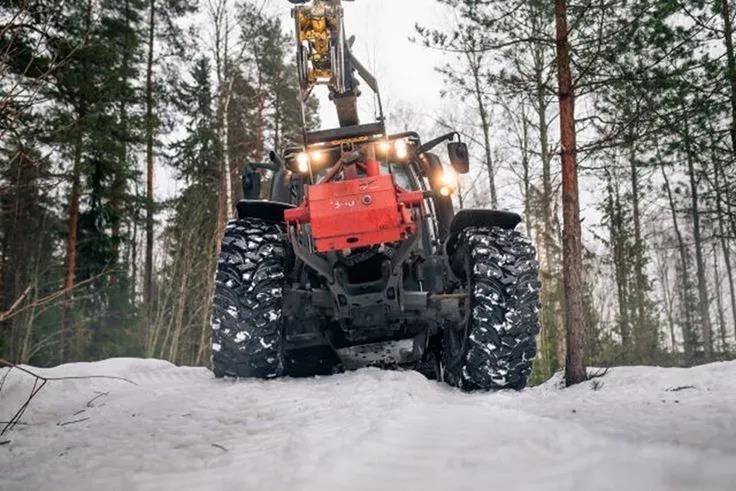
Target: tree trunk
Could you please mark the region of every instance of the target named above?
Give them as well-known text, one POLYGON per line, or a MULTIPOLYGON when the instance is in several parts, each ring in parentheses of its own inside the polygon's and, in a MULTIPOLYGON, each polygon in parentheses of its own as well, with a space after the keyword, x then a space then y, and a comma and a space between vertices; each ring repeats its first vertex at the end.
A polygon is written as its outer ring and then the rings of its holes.
MULTIPOLYGON (((128 123, 127 109, 129 62, 130 49, 128 36, 130 25, 130 17, 129 0, 125 0, 124 5, 125 31, 123 45, 123 54, 120 68, 123 92, 119 106, 120 127, 122 138, 120 145, 120 153, 118 165, 114 170, 113 183, 111 197, 111 208, 113 213, 112 222, 112 238, 113 256, 116 267, 119 260, 121 237, 120 231, 122 202, 125 191, 125 175, 127 167, 128 123)), ((113 271, 111 281, 116 281, 121 272, 113 271)))
POLYGON ((733 30, 729 0, 720 0, 720 13, 723 23, 724 44, 726 48, 727 76, 730 89, 731 123, 730 131, 732 147, 732 153, 736 156, 736 57, 734 50, 732 34, 733 30))
POLYGON ((720 350, 722 355, 726 354, 728 345, 726 339, 726 324, 723 307, 721 286, 722 282, 722 278, 719 271, 718 264, 718 255, 717 244, 714 242, 712 251, 713 255, 713 267, 715 290, 716 306, 717 310, 718 328, 720 344, 720 350))
POLYGON ((545 62, 541 48, 535 55, 534 68, 535 75, 536 107, 539 128, 540 150, 540 155, 542 166, 542 195, 541 204, 544 227, 543 245, 545 253, 548 271, 551 265, 554 231, 552 216, 553 195, 552 190, 551 163, 552 158, 549 148, 548 123, 546 112, 547 104, 545 100, 545 85, 543 77, 545 62))
POLYGON ((150 0, 149 7, 148 53, 147 60, 146 85, 146 169, 147 180, 146 197, 146 240, 144 274, 144 299, 146 320, 150 321, 150 315, 152 310, 153 292, 153 255, 154 233, 154 160, 153 150, 155 126, 153 112, 154 101, 153 96, 153 76, 156 11, 156 0, 150 0))
POLYGON ((574 112, 574 96, 570 66, 566 0, 555 0, 556 41, 560 114, 563 216, 563 276, 565 297, 567 342, 565 377, 567 386, 579 383, 587 379, 584 355, 584 334, 582 278, 582 254, 576 152, 576 142, 574 112))
POLYGON ((665 311, 670 339, 671 347, 671 353, 675 353, 677 345, 674 326, 673 303, 673 296, 671 291, 668 270, 668 256, 662 258, 662 254, 658 252, 657 257, 658 268, 660 275, 660 280, 664 299, 665 311))
POLYGON ((524 198, 524 215, 527 234, 532 237, 532 214, 531 210, 532 190, 530 170, 529 151, 529 139, 528 122, 524 106, 522 104, 522 143, 521 147, 522 157, 523 182, 524 198))
POLYGON ((534 77, 535 91, 534 108, 536 112, 540 147, 540 157, 542 165, 542 191, 540 199, 540 205, 542 217, 542 247, 540 253, 541 260, 542 299, 543 307, 541 319, 542 327, 541 337, 544 341, 544 350, 540 351, 548 363, 548 376, 565 363, 564 325, 558 306, 561 302, 558 276, 555 271, 555 245, 554 240, 557 235, 553 218, 553 209, 554 197, 552 189, 551 163, 552 157, 549 146, 549 123, 547 119, 547 102, 545 96, 546 89, 544 75, 546 64, 543 48, 537 46, 533 48, 534 58, 534 77))
POLYGON ((77 245, 80 199, 81 158, 82 154, 82 135, 81 122, 83 117, 81 113, 77 123, 77 134, 74 151, 71 186, 68 209, 66 256, 62 328, 60 339, 59 363, 63 363, 67 358, 70 341, 73 299, 73 291, 75 284, 77 257, 77 245))
POLYGON ((701 319, 701 324, 703 333, 704 355, 706 360, 711 360, 713 351, 712 334, 712 329, 710 319, 708 291, 703 253, 703 245, 700 221, 699 198, 699 194, 695 172, 694 161, 690 146, 689 130, 686 125, 683 134, 686 152, 686 156, 691 194, 691 208, 693 223, 693 236, 696 258, 696 271, 698 283, 698 308, 701 319))
MULTIPOLYGON (((682 314, 685 320, 683 328, 683 345, 686 357, 688 362, 692 361, 696 347, 697 341, 693 331, 692 308, 690 300, 690 279, 686 248, 679 225, 676 208, 665 166, 662 163, 661 171, 664 182, 670 208, 673 225, 678 245, 678 249, 680 260, 681 277, 680 300, 682 314)), ((660 162, 659 152, 657 152, 660 162)))
POLYGON ((636 148, 634 143, 630 143, 631 147, 629 157, 632 200, 632 214, 634 230, 634 278, 635 286, 634 299, 636 310, 636 318, 635 335, 637 358, 640 363, 650 363, 653 352, 657 347, 657 334, 649 332, 651 327, 647 321, 645 301, 646 289, 646 280, 644 270, 644 247, 642 239, 641 228, 639 185, 639 176, 636 164, 636 148))
POLYGON ((622 224, 623 220, 618 185, 614 183, 614 179, 609 173, 609 200, 610 242, 612 249, 614 264, 614 272, 617 290, 617 295, 619 311, 619 317, 618 321, 624 362, 629 362, 632 350, 631 329, 631 323, 629 313, 629 301, 630 295, 628 289, 629 265, 630 259, 626 253, 622 230, 622 224))
POLYGON ((228 66, 229 62, 229 41, 228 37, 229 31, 229 17, 225 11, 225 18, 223 66, 223 74, 221 78, 223 83, 220 89, 221 97, 223 97, 222 90, 226 89, 222 111, 223 137, 222 135, 223 153, 223 162, 224 168, 223 173, 225 177, 225 220, 229 219, 233 211, 232 188, 232 165, 230 159, 230 140, 229 117, 229 108, 233 90, 234 78, 230 75, 228 66))
MULTIPOLYGON (((734 332, 736 337, 736 294, 732 268, 729 243, 726 237, 726 228, 724 222, 724 217, 728 211, 723 209, 723 198, 721 190, 721 184, 720 179, 723 168, 722 164, 713 158, 714 170, 713 174, 718 230, 720 236, 719 240, 726 270, 726 276, 728 281, 730 302, 734 332)), ((724 186, 725 184, 725 174, 724 177, 724 186)))
POLYGON ((495 172, 492 157, 490 138, 490 124, 488 112, 483 96, 483 92, 481 84, 481 67, 480 60, 476 59, 477 54, 473 52, 467 55, 469 60, 474 84, 474 90, 479 113, 484 140, 484 148, 487 172, 488 173, 491 202, 491 208, 497 209, 498 205, 497 194, 495 182, 495 172))

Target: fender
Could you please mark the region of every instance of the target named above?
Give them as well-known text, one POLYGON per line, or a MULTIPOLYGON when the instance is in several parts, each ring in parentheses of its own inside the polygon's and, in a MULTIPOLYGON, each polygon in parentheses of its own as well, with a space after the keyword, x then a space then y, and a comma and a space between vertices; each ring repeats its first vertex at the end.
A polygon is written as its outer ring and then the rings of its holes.
POLYGON ((284 210, 295 208, 295 205, 275 201, 255 200, 242 200, 237 203, 237 208, 238 218, 242 219, 249 218, 257 218, 276 223, 284 223, 284 210))
POLYGON ((521 216, 512 212, 497 210, 469 209, 462 209, 457 212, 450 225, 449 236, 446 245, 446 249, 449 254, 453 252, 457 238, 464 229, 471 227, 492 227, 496 226, 504 229, 511 230, 515 228, 522 220, 521 216))

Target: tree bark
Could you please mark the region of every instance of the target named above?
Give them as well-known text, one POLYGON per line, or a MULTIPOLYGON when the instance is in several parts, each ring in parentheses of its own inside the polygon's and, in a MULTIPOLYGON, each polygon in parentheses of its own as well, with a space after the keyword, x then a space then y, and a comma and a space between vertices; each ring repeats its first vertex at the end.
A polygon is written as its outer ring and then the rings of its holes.
POLYGON ((73 291, 75 284, 77 257, 77 246, 80 198, 81 159, 82 153, 82 135, 81 122, 84 115, 80 114, 77 123, 77 134, 74 151, 71 186, 68 209, 66 255, 62 328, 60 339, 59 363, 63 363, 67 358, 69 348, 73 299, 73 291))
POLYGON ((154 102, 153 97, 153 70, 154 60, 156 9, 156 0, 149 0, 149 16, 148 49, 146 79, 146 172, 147 179, 146 184, 146 240, 144 274, 144 300, 146 317, 150 317, 152 309, 153 293, 153 255, 154 233, 154 157, 153 150, 155 126, 154 122, 153 109, 154 102))
MULTIPOLYGON (((720 178, 723 171, 722 163, 714 158, 713 163, 714 173, 713 173, 718 230, 720 236, 719 240, 726 270, 726 274, 729 288, 729 295, 733 324, 734 335, 736 336, 736 294, 734 282, 729 244, 726 235, 726 228, 724 224, 724 217, 728 211, 723 209, 723 199, 720 178)), ((725 183, 725 174, 723 176, 725 183)))
MULTIPOLYGON (((692 309, 690 298, 690 281, 689 270, 686 247, 682 235, 677 217, 677 211, 666 170, 664 165, 661 165, 661 171, 664 182, 670 208, 672 221, 678 246, 680 261, 681 276, 680 301, 681 311, 685 321, 683 328, 683 345, 686 357, 690 363, 694 355, 696 340, 693 332, 692 309)), ((659 152, 657 152, 660 162, 659 152)))
POLYGON ((639 175, 636 163, 636 147, 632 141, 629 157, 630 173, 632 193, 632 214, 634 229, 634 280, 635 286, 634 299, 636 310, 636 318, 635 335, 637 358, 640 363, 647 363, 651 362, 652 351, 656 349, 656 333, 649 332, 651 326, 647 323, 645 302, 646 288, 646 280, 644 270, 644 247, 642 238, 639 187, 639 175))
POLYGON ((726 48, 727 76, 730 89, 731 121, 730 131, 732 147, 732 153, 736 156, 736 57, 734 50, 732 34, 733 30, 729 0, 720 0, 720 13, 723 23, 724 44, 726 48))
POLYGON ((498 206, 497 192, 495 182, 495 172, 493 163, 490 139, 490 124, 488 112, 483 96, 483 92, 481 84, 481 66, 479 60, 476 59, 477 54, 473 52, 467 53, 473 79, 475 96, 481 121, 481 127, 483 132, 485 160, 489 181, 489 186, 491 201, 491 208, 496 209, 498 206))
POLYGON ((726 322, 723 308, 721 282, 723 281, 718 266, 718 254, 717 245, 715 242, 712 247, 713 261, 713 269, 715 289, 716 309, 717 309, 718 329, 721 354, 725 355, 728 347, 726 339, 726 322))
POLYGON ((528 129, 529 123, 526 114, 525 108, 522 104, 522 138, 521 153, 523 176, 524 204, 524 216, 527 233, 531 238, 532 234, 532 214, 531 210, 532 190, 530 170, 529 151, 529 133, 528 129))
POLYGON ((685 144, 688 173, 691 195, 691 209, 693 224, 693 236, 696 258, 696 272, 698 284, 698 308, 701 319, 701 324, 703 333, 704 355, 706 360, 711 360, 713 352, 712 333, 710 318, 708 292, 703 251, 702 230, 701 232, 699 201, 699 194, 692 152, 690 146, 690 138, 689 131, 686 124, 683 135, 685 144))
POLYGON ((612 249, 614 264, 614 272, 617 289, 619 316, 618 322, 624 362, 628 362, 632 352, 631 325, 629 311, 629 300, 630 296, 628 288, 629 266, 630 259, 627 255, 623 238, 622 227, 623 222, 618 184, 614 183, 614 179, 609 173, 609 198, 610 242, 612 249))
MULTIPOLYGON (((127 166, 128 124, 127 106, 130 50, 129 44, 130 10, 129 0, 124 0, 125 31, 123 45, 123 51, 120 69, 123 92, 119 106, 120 127, 122 138, 118 165, 114 172, 111 200, 111 208, 113 212, 112 223, 112 238, 113 256, 116 266, 119 260, 121 237, 120 230, 123 198, 126 181, 125 174, 127 166)), ((115 282, 120 273, 115 270, 111 276, 111 281, 115 282)))
POLYGON ((587 375, 584 356, 584 328, 582 280, 582 250, 576 155, 576 140, 574 114, 574 95, 570 65, 566 0, 555 0, 556 39, 560 117, 561 154, 562 172, 563 225, 563 275, 566 313, 565 320, 567 335, 565 378, 568 386, 579 383, 587 379, 587 375))
POLYGON ((674 326, 673 303, 673 296, 671 291, 668 270, 668 256, 662 257, 661 252, 656 255, 664 300, 665 312, 667 321, 668 331, 670 338, 671 348, 671 352, 675 354, 677 345, 674 326))
POLYGON ((562 309, 563 296, 558 267, 559 261, 557 243, 559 232, 554 209, 556 198, 553 188, 552 169, 551 169, 553 157, 549 141, 549 121, 547 117, 547 109, 550 104, 545 95, 547 88, 545 81, 545 72, 547 65, 545 57, 545 48, 535 44, 533 48, 533 73, 535 89, 535 99, 540 147, 540 156, 542 167, 542 189, 540 203, 543 224, 542 229, 542 241, 543 261, 541 261, 541 270, 543 310, 542 314, 543 336, 547 341, 546 354, 555 356, 553 361, 550 357, 550 375, 565 363, 566 351, 564 340, 566 335, 562 309))
POLYGON ((552 188, 551 162, 552 158, 549 142, 549 122, 547 118, 548 103, 545 97, 546 88, 544 78, 546 63, 543 47, 536 45, 533 48, 533 70, 535 89, 534 108, 536 112, 540 147, 540 156, 542 167, 542 190, 540 198, 542 246, 540 251, 541 265, 540 274, 542 282, 542 299, 543 303, 541 336, 544 349, 539 351, 547 361, 548 375, 552 375, 565 361, 564 324, 558 306, 562 302, 558 279, 555 269, 555 238, 557 234, 552 212, 555 199, 552 188))
POLYGON ((545 89, 543 74, 545 63, 543 52, 540 48, 535 54, 534 69, 536 100, 536 107, 539 131, 540 149, 540 155, 542 166, 542 199, 541 205, 544 224, 544 236, 543 245, 548 269, 550 267, 553 245, 554 230, 552 219, 553 196, 552 189, 551 164, 552 158, 549 147, 548 124, 546 112, 547 106, 544 93, 545 89))
POLYGON ((223 72, 222 79, 224 85, 220 89, 220 94, 225 86, 227 91, 224 95, 224 102, 222 110, 223 118, 223 135, 222 139, 223 147, 223 162, 224 168, 223 173, 225 177, 225 208, 226 212, 225 219, 229 219, 233 211, 232 188, 232 165, 230 159, 230 139, 229 116, 229 108, 233 90, 234 78, 229 72, 229 44, 228 40, 229 28, 229 18, 226 10, 224 11, 225 19, 224 41, 223 72))

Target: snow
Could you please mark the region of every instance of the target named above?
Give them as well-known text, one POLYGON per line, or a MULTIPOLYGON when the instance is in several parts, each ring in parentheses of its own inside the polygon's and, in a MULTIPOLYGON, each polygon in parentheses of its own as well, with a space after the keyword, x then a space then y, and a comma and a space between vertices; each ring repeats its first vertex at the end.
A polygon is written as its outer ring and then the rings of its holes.
MULTIPOLYGON (((265 381, 218 380, 205 368, 182 368, 156 360, 116 359, 33 370, 46 377, 101 375, 126 377, 138 385, 107 379, 50 381, 33 401, 20 426, 0 438, 0 466, 0 489, 25 490, 173 489, 364 490, 407 489, 436 490, 542 489, 645 490, 733 490, 736 482, 736 362, 719 363, 688 369, 633 367, 612 369, 606 376, 570 389, 560 389, 558 379, 522 392, 468 394, 425 379, 417 373, 367 369, 330 377, 265 381)), ((6 421, 29 394, 33 378, 13 369, 0 392, 0 421, 6 421)))

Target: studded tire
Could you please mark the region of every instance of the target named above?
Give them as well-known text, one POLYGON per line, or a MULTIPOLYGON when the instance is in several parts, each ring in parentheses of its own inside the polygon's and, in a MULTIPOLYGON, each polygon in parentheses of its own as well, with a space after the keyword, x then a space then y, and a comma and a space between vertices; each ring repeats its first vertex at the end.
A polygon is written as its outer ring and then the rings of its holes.
POLYGON ((216 377, 272 378, 284 375, 286 371, 282 309, 287 249, 285 240, 278 226, 258 219, 236 219, 229 222, 225 231, 216 272, 212 319, 212 353, 213 369, 216 377))
POLYGON ((468 293, 469 304, 464 307, 464 318, 460 325, 447 327, 443 340, 443 360, 444 378, 449 384, 469 391, 476 390, 522 389, 526 386, 536 352, 535 338, 540 328, 538 318, 539 298, 538 264, 535 258, 535 250, 528 238, 519 232, 498 227, 487 228, 479 227, 465 229, 459 236, 456 250, 452 256, 453 266, 464 278, 464 287, 468 293))

